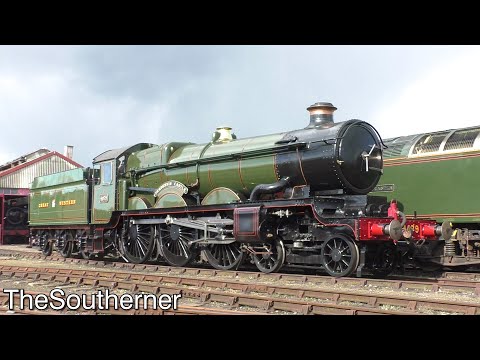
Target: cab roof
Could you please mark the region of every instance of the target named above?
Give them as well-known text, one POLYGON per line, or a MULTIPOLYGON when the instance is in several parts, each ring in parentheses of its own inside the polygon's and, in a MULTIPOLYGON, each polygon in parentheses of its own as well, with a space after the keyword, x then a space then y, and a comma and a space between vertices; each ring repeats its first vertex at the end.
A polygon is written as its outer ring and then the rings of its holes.
POLYGON ((135 152, 149 148, 156 145, 148 143, 140 143, 135 145, 121 148, 117 149, 108 150, 100 154, 93 159, 93 164, 105 161, 110 160, 116 159, 124 155, 129 155, 135 152))

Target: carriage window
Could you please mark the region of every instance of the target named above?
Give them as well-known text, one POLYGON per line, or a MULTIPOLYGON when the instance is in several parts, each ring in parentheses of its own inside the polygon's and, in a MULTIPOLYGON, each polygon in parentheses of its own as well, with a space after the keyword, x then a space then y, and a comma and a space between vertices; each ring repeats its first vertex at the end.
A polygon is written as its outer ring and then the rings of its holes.
POLYGON ((391 158, 395 157, 400 156, 402 151, 405 146, 405 144, 403 143, 401 144, 393 145, 389 145, 387 149, 385 149, 383 154, 384 158, 391 158))
POLYGON ((472 129, 468 130, 455 131, 447 141, 445 145, 444 150, 455 150, 459 149, 472 148, 474 144, 476 138, 480 132, 480 129, 472 129))
POLYGON ((412 154, 419 154, 426 153, 435 152, 439 150, 441 144, 445 138, 448 132, 443 132, 443 133, 427 135, 423 136, 416 144, 412 154))
POLYGON ((112 182, 112 162, 109 162, 101 164, 101 184, 104 185, 111 184, 112 182))

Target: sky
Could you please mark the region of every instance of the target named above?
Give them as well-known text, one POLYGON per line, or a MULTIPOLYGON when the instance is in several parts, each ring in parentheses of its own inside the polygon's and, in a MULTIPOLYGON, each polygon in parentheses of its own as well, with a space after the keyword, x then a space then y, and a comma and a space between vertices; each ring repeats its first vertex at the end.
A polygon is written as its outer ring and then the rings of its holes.
POLYGON ((0 165, 42 147, 62 152, 65 145, 74 145, 74 160, 85 166, 90 166, 93 158, 104 151, 144 142, 159 144, 172 141, 206 143, 217 126, 230 125, 238 138, 248 137, 299 129, 309 125, 307 106, 319 101, 329 101, 339 109, 333 114, 336 122, 354 118, 364 120, 375 126, 383 138, 461 127, 480 125, 478 105, 480 98, 480 46, 385 45, 365 46, 259 46, 54 46, 0 46, 0 165))

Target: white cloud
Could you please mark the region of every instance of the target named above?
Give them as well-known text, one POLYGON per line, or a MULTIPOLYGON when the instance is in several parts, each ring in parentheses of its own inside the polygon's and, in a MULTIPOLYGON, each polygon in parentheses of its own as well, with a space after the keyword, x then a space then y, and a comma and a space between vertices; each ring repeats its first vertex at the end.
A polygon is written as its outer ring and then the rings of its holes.
POLYGON ((436 64, 432 66, 430 70, 406 87, 394 101, 380 109, 371 117, 371 123, 376 124, 377 129, 384 138, 448 129, 480 125, 480 114, 479 110, 480 96, 480 48, 476 47, 462 52, 452 60, 445 62, 440 58, 436 64))

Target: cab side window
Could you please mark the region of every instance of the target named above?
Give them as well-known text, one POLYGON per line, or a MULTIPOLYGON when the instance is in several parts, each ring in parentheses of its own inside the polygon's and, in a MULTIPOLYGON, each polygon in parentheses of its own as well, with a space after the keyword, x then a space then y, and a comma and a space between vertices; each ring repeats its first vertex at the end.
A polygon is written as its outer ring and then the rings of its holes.
POLYGON ((113 179, 112 172, 112 162, 109 162, 101 164, 101 184, 104 185, 110 185, 112 182, 112 177, 113 179))

